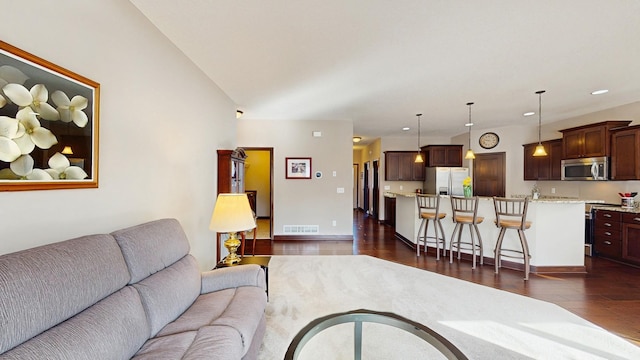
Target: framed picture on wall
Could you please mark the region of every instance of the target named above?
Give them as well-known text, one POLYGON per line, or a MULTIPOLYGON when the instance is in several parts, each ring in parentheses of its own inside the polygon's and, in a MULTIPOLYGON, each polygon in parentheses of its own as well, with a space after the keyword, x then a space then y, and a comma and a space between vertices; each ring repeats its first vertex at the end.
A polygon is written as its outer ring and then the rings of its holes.
POLYGON ((312 159, 309 157, 295 157, 297 158, 290 157, 286 157, 286 179, 311 179, 312 167, 312 159))
POLYGON ((93 188, 98 187, 98 122, 100 84, 4 42, 0 41, 0 138, 0 191, 93 188))

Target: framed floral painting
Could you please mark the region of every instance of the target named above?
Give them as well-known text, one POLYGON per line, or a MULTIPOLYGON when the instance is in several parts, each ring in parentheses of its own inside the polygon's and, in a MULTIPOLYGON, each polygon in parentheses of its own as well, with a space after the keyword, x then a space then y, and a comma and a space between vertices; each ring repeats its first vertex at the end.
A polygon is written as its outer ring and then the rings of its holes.
POLYGON ((99 84, 93 81, 6 43, 0 41, 0 191, 61 189, 98 187, 99 84))

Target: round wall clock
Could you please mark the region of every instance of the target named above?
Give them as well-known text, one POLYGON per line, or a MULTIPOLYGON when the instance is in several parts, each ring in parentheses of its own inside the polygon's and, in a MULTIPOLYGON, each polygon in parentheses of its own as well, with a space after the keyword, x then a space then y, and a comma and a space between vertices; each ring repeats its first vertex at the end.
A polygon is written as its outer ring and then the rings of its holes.
POLYGON ((491 149, 497 146, 499 142, 499 137, 496 133, 492 132, 486 132, 479 137, 479 144, 482 148, 487 149, 491 149))

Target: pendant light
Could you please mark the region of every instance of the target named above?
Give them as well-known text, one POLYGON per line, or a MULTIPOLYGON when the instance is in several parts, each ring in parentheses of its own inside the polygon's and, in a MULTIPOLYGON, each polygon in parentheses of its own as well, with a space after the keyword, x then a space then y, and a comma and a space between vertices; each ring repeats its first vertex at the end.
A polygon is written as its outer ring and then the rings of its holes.
POLYGON ((544 91, 546 90, 540 90, 535 93, 539 95, 539 108, 538 115, 539 113, 538 134, 538 145, 537 145, 533 154, 534 157, 547 156, 547 153, 544 147, 541 143, 541 95, 546 92, 544 91))
POLYGON ((468 123, 464 125, 467 126, 469 130, 468 143, 469 148, 468 149, 465 156, 465 159, 470 160, 475 159, 475 155, 472 150, 471 147, 471 126, 472 128, 473 124, 471 121, 471 106, 475 103, 471 102, 470 102, 466 104, 469 108, 469 118, 468 123))
POLYGON ((420 122, 422 114, 416 114, 416 115, 418 118, 418 143, 417 141, 418 149, 418 153, 415 159, 415 163, 423 163, 424 161, 421 150, 420 145, 420 122))

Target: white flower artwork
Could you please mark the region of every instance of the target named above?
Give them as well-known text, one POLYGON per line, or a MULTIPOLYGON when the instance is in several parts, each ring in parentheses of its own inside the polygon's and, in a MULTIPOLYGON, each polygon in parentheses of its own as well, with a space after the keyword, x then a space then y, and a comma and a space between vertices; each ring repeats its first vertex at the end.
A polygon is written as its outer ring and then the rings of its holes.
POLYGON ((97 145, 99 84, 0 41, 0 191, 97 187, 97 145))

